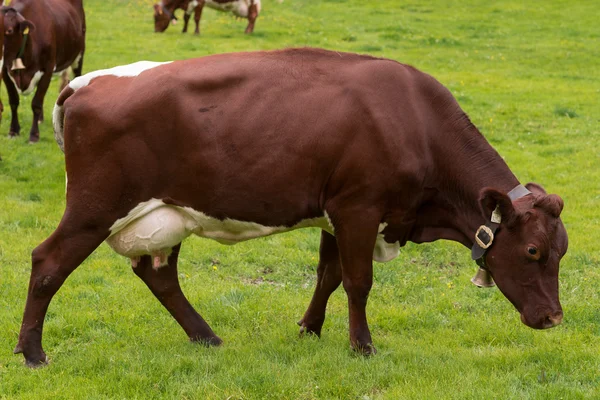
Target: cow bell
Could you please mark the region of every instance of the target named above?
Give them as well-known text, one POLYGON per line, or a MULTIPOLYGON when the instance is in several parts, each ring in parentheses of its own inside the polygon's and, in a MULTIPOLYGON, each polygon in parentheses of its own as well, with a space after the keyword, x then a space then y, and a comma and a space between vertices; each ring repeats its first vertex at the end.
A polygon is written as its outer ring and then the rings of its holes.
POLYGON ((479 287, 494 287, 495 285, 494 281, 489 272, 481 268, 480 267, 476 274, 471 280, 471 282, 475 285, 479 287))
POLYGON ((11 70, 20 70, 25 69, 25 67, 23 63, 21 58, 17 58, 13 61, 12 65, 11 70))

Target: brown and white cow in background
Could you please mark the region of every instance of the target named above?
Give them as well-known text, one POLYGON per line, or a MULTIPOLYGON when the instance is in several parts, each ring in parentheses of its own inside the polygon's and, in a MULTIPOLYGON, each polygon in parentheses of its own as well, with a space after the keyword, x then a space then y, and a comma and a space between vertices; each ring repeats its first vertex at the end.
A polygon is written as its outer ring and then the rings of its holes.
POLYGON ((191 340, 216 345, 222 341, 186 299, 178 282, 177 263, 181 243, 190 233, 229 244, 303 227, 319 227, 322 231, 317 283, 313 298, 300 323, 302 331, 320 335, 329 296, 342 283, 348 297, 350 342, 358 352, 374 353, 365 310, 373 276, 373 261, 390 261, 408 241, 419 243, 444 239, 456 241, 468 247, 519 312, 524 324, 542 330, 559 324, 563 316, 558 294, 559 263, 567 250, 567 234, 560 218, 563 201, 533 183, 524 187, 464 113, 449 91, 432 77, 397 61, 315 49, 291 49, 283 51, 225 54, 168 63, 143 62, 90 73, 75 79, 61 92, 54 109, 55 138, 64 153, 68 179, 65 212, 56 230, 33 251, 28 295, 16 353, 23 353, 28 365, 35 366, 47 361, 42 346, 42 329, 49 302, 70 274, 105 240, 118 253, 131 259, 133 270, 175 318, 191 340))
POLYGON ((183 33, 187 33, 188 24, 191 14, 194 13, 195 29, 194 33, 199 35, 199 23, 204 5, 219 11, 230 12, 239 17, 248 19, 248 25, 245 31, 248 34, 253 32, 256 19, 258 17, 261 7, 260 0, 164 0, 154 5, 154 10, 155 32, 164 32, 172 21, 173 24, 177 19, 174 12, 178 9, 184 10, 184 20, 183 33))
POLYGON ((20 134, 20 126, 17 113, 20 94, 28 95, 35 92, 32 102, 33 120, 29 137, 30 142, 37 142, 39 138, 39 122, 43 120, 43 102, 53 74, 61 74, 63 78, 62 88, 66 84, 65 80, 68 75, 68 70, 72 67, 75 76, 81 75, 85 45, 85 19, 82 0, 13 0, 9 6, 3 6, 0 10, 4 25, 3 78, 6 85, 12 114, 9 136, 13 137, 20 134))

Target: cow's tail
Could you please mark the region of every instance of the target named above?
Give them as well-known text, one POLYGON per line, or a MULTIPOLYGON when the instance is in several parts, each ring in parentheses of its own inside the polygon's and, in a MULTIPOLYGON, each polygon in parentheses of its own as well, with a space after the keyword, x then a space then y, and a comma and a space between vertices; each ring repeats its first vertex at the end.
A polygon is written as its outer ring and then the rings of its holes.
POLYGON ((53 119, 54 133, 55 139, 58 145, 64 154, 64 117, 65 113, 64 108, 64 102, 76 91, 68 85, 62 90, 56 102, 53 112, 53 119))

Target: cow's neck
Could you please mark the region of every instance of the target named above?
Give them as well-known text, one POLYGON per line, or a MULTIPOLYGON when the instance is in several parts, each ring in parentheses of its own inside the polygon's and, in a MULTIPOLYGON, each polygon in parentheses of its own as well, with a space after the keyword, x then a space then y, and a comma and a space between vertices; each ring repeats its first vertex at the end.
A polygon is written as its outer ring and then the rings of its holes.
POLYGON ((421 226, 416 231, 422 236, 413 241, 429 241, 441 238, 458 241, 468 247, 473 245, 475 231, 491 217, 482 215, 479 201, 481 190, 487 186, 506 193, 519 184, 517 179, 502 158, 471 123, 465 115, 443 132, 443 136, 433 142, 435 166, 427 178, 429 198, 424 202, 424 208, 418 214, 417 219, 421 226), (429 215, 422 216, 423 212, 429 215))

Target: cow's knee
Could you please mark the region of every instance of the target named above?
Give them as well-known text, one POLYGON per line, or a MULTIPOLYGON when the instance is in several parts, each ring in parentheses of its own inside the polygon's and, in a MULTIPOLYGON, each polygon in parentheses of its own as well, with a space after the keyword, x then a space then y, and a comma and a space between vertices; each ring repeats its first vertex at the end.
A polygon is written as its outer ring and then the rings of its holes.
POLYGON ((42 244, 32 251, 32 264, 31 293, 36 296, 39 297, 51 296, 59 289, 64 279, 60 275, 58 265, 52 262, 52 257, 46 246, 42 244))
POLYGON ((343 278, 343 284, 344 288, 352 302, 357 305, 366 305, 367 299, 372 286, 372 278, 366 278, 359 278, 361 279, 353 278, 343 278))

